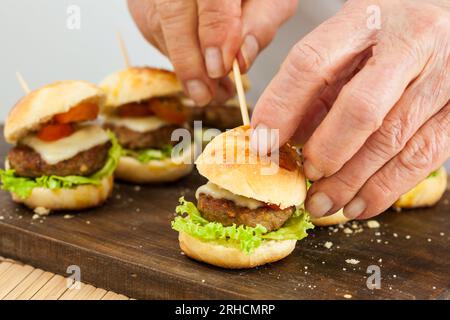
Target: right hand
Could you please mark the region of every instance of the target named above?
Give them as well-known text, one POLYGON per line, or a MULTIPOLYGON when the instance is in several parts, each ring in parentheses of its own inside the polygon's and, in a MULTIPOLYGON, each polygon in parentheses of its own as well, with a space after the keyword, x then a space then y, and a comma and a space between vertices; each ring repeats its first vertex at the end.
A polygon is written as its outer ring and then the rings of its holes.
POLYGON ((219 100, 228 99, 234 89, 226 76, 231 70, 233 61, 237 56, 242 72, 246 72, 250 67, 259 53, 270 43, 279 27, 295 12, 297 5, 297 0, 146 0, 128 0, 128 4, 131 14, 144 37, 170 59, 180 80, 183 84, 186 93, 199 105, 205 105, 215 97, 219 100))

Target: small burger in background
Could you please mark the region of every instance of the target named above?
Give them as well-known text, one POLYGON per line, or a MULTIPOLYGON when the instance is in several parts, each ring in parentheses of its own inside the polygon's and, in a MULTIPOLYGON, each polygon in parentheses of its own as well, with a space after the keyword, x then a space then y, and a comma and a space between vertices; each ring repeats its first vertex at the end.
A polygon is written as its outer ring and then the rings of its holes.
MULTIPOLYGON (((392 206, 395 210, 419 208, 435 206, 442 197, 447 187, 447 174, 444 167, 440 167, 440 168, 430 173, 428 177, 422 181, 412 189, 400 197, 392 206)), ((338 212, 324 217, 316 218, 311 218, 312 223, 317 226, 327 226, 346 223, 351 220, 344 216, 342 208, 338 212)))
POLYGON ((426 207, 434 206, 441 198, 445 192, 447 185, 447 173, 444 167, 440 167, 440 168, 430 173, 428 177, 422 181, 412 189, 408 192, 402 195, 393 205, 394 209, 399 209, 404 208, 409 209, 413 208, 426 207))
POLYGON ((96 119, 105 99, 103 92, 93 84, 81 81, 61 81, 46 86, 30 93, 19 101, 11 111, 5 123, 4 134, 7 142, 16 145, 8 154, 5 166, 7 170, 0 170, 0 175, 3 189, 11 192, 14 201, 24 204, 33 209, 40 207, 50 210, 80 210, 101 205, 113 191, 113 173, 117 166, 121 152, 120 148, 114 136, 91 121, 96 119))
POLYGON ((123 150, 123 154, 116 172, 116 177, 122 180, 137 183, 169 182, 174 181, 190 173, 193 169, 191 143, 184 147, 184 151, 176 157, 172 156, 173 147, 179 142, 172 140, 172 134, 176 129, 187 128, 188 113, 180 100, 182 88, 174 73, 170 71, 147 67, 131 67, 110 75, 103 80, 100 85, 107 95, 106 103, 102 109, 102 114, 104 118, 104 127, 115 133, 123 150))
MULTIPOLYGON (((224 102, 220 103, 216 101, 212 101, 205 106, 197 106, 194 101, 185 97, 181 100, 186 107, 190 116, 189 123, 194 126, 194 121, 201 121, 202 127, 202 131, 195 131, 196 139, 202 141, 204 146, 213 138, 205 134, 205 131, 209 129, 217 129, 222 132, 228 129, 232 129, 242 125, 242 117, 238 100, 236 96, 224 102)), ((242 75, 242 81, 244 89, 246 92, 250 90, 251 86, 250 81, 247 75, 242 75)), ((234 78, 233 73, 230 73, 229 78, 231 86, 234 91, 234 78)))
POLYGON ((249 144, 250 128, 241 126, 218 136, 209 143, 196 162, 199 173, 208 179, 208 183, 198 188, 196 193, 197 205, 182 198, 176 210, 178 215, 172 223, 172 228, 179 232, 179 243, 183 252, 191 258, 221 267, 234 269, 254 267, 283 259, 293 251, 297 241, 307 236, 307 230, 313 227, 302 207, 306 194, 306 183, 298 154, 287 144, 280 149, 278 161, 263 160, 258 157, 250 158, 249 144))

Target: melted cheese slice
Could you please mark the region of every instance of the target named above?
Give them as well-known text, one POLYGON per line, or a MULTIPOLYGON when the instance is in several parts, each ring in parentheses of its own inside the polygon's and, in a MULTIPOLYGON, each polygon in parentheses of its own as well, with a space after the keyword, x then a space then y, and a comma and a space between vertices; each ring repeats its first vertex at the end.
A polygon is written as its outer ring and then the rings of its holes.
POLYGON ((134 131, 142 133, 145 132, 156 130, 164 126, 169 125, 167 121, 161 119, 155 116, 151 116, 149 117, 124 118, 122 117, 109 117, 105 118, 105 122, 117 126, 122 126, 134 131))
POLYGON ((110 140, 108 135, 105 130, 95 125, 90 125, 81 127, 71 135, 67 137, 54 141, 48 142, 41 140, 34 135, 25 137, 21 142, 21 144, 28 146, 40 154, 43 160, 50 165, 54 165, 62 161, 70 159, 79 153, 90 149, 94 147, 105 143, 110 140))
POLYGON ((260 207, 265 206, 265 203, 257 200, 234 194, 231 192, 222 188, 215 184, 208 182, 208 183, 199 187, 196 192, 196 197, 198 201, 200 194, 204 194, 210 196, 215 199, 224 199, 229 200, 234 202, 237 206, 246 207, 252 210, 254 210, 260 207))

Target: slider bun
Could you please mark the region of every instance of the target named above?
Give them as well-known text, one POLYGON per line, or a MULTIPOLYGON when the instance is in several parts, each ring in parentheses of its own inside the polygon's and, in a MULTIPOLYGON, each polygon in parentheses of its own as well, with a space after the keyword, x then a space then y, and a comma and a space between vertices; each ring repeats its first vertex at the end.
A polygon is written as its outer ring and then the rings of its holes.
POLYGON ((148 67, 131 67, 112 74, 106 77, 99 85, 105 92, 107 96, 106 104, 103 112, 110 113, 113 109, 122 105, 134 102, 138 102, 155 97, 177 95, 183 92, 183 88, 173 72, 166 70, 148 67))
POLYGON ((249 148, 249 136, 251 131, 249 127, 242 126, 223 133, 212 140, 206 147, 196 162, 199 173, 215 184, 235 194, 258 200, 263 202, 277 205, 283 209, 288 207, 301 205, 305 199, 306 193, 306 184, 305 179, 301 165, 298 161, 295 169, 291 171, 278 166, 275 162, 264 162, 252 155, 249 162, 249 155, 251 155, 249 148), (269 172, 273 168, 271 174, 263 174, 269 172))
POLYGON ((427 207, 435 205, 441 198, 445 192, 447 185, 447 173, 444 167, 438 169, 436 176, 428 177, 408 192, 404 194, 394 203, 393 208, 408 208, 427 207))
POLYGON ((343 213, 343 209, 340 209, 339 211, 331 215, 323 217, 318 218, 310 217, 312 223, 316 226, 328 226, 340 224, 343 224, 349 221, 350 221, 350 219, 344 216, 343 213))
POLYGON ((4 134, 7 142, 14 144, 30 132, 39 129, 41 125, 49 121, 54 115, 66 112, 83 102, 92 102, 97 104, 101 107, 105 100, 105 95, 101 90, 94 85, 84 81, 60 81, 43 87, 33 91, 18 101, 18 102, 11 111, 5 123, 4 134))
POLYGON ((179 238, 180 246, 183 252, 188 256, 196 260, 224 268, 235 269, 251 268, 278 261, 288 256, 295 248, 296 240, 272 241, 264 241, 251 255, 247 255, 237 248, 212 242, 205 242, 180 231, 179 238))
POLYGON ((52 211, 63 210, 80 210, 99 206, 105 202, 112 192, 113 188, 113 176, 103 178, 100 185, 81 185, 71 189, 58 189, 52 190, 44 188, 35 188, 27 199, 23 199, 12 193, 12 197, 15 202, 22 203, 32 209, 39 207, 43 207, 52 211))
POLYGON ((189 174, 193 169, 192 160, 187 158, 192 156, 191 152, 186 151, 180 160, 174 161, 169 158, 162 160, 153 160, 147 163, 143 163, 132 157, 126 156, 121 157, 117 168, 115 172, 116 177, 121 180, 140 184, 147 183, 153 183, 170 182, 175 181, 189 174), (188 161, 189 160, 189 163, 183 163, 188 161))

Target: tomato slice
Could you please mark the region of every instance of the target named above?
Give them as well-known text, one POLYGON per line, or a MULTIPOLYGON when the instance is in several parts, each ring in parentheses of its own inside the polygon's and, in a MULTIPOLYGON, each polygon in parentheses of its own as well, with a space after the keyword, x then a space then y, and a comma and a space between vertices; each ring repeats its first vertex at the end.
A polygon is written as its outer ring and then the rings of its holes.
POLYGON ((99 108, 98 104, 86 102, 87 103, 82 103, 74 107, 67 112, 58 114, 54 116, 53 120, 57 123, 62 124, 93 120, 97 118, 99 112, 99 108))
POLYGON ((180 125, 184 124, 187 120, 187 115, 183 106, 177 98, 157 98, 149 100, 149 106, 158 117, 170 123, 180 125))
POLYGON ((273 210, 280 210, 282 209, 278 206, 274 204, 266 204, 267 206, 268 207, 272 209, 273 210))
POLYGON ((50 123, 52 124, 48 124, 42 128, 38 131, 37 136, 41 140, 49 142, 58 140, 65 137, 70 136, 74 131, 73 125, 72 124, 68 124, 50 123))
POLYGON ((149 116, 154 114, 152 110, 149 108, 147 103, 130 103, 119 107, 118 111, 118 115, 121 117, 144 117, 149 116))

